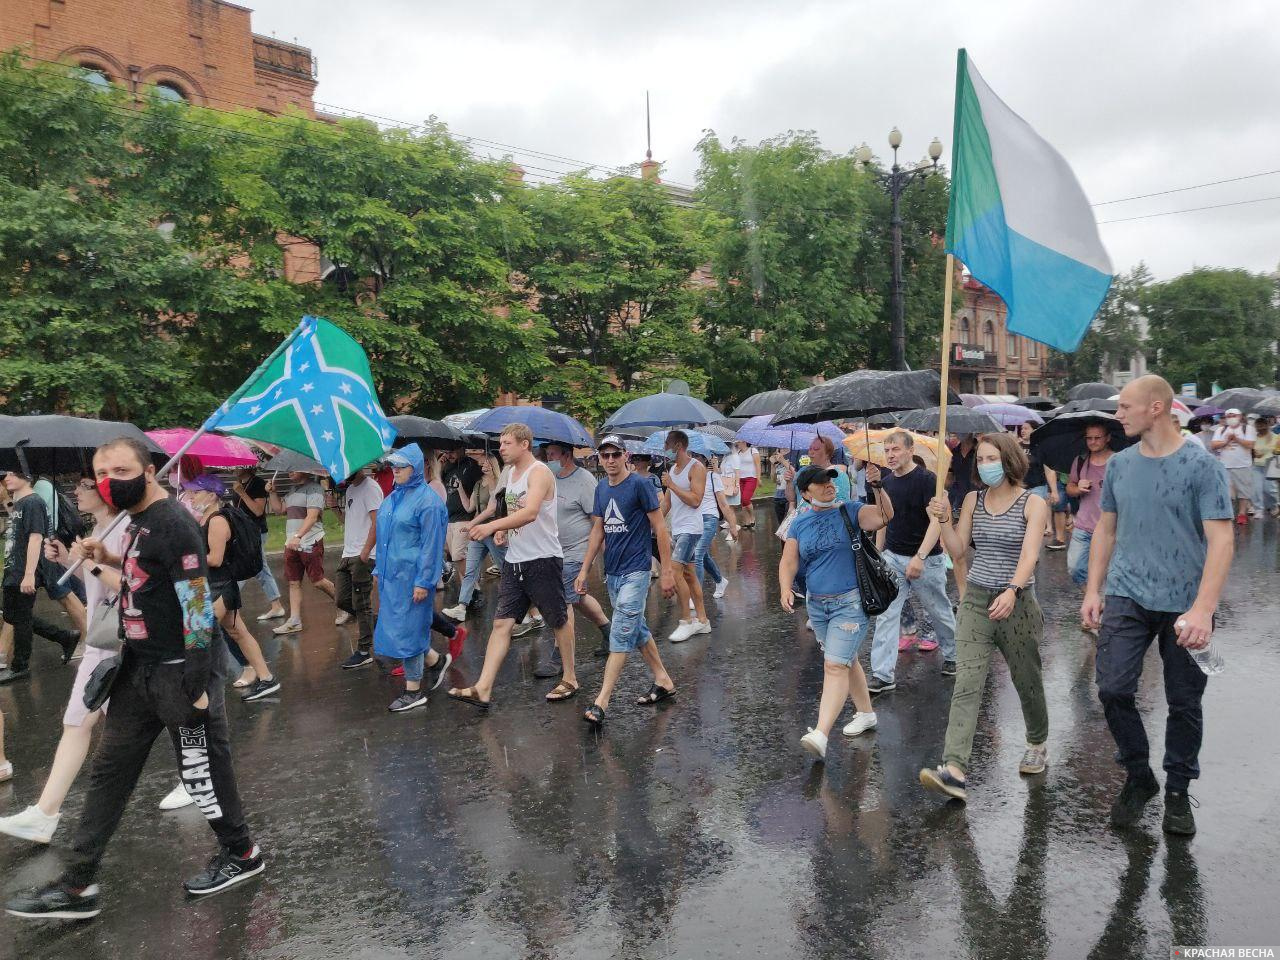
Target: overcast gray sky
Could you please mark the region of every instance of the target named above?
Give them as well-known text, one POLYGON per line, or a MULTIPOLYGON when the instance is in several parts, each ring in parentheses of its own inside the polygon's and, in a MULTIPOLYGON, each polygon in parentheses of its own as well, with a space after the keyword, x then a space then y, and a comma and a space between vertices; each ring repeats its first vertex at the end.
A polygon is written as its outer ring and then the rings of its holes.
MULTIPOLYGON (((884 155, 889 128, 902 128, 904 159, 920 158, 935 135, 949 147, 956 49, 964 45, 992 88, 1065 155, 1094 203, 1280 169, 1280 10, 1265 0, 1231 0, 1231 4, 1141 0, 1058 4, 974 1, 963 3, 864 3, 847 0, 635 0, 553 0, 549 3, 434 0, 257 0, 254 29, 309 45, 319 60, 318 101, 413 123, 435 114, 460 135, 507 143, 533 179, 582 165, 532 156, 525 149, 615 167, 644 159, 644 90, 652 91, 654 157, 666 164, 666 179, 691 185, 696 172, 695 146, 705 130, 754 142, 789 130, 813 129, 831 150, 844 152, 865 140, 884 155)), ((1280 199, 1203 211, 1102 225, 1101 233, 1118 272, 1144 259, 1161 279, 1200 265, 1274 271, 1280 261, 1280 199)), ((1097 207, 1100 222, 1280 195, 1280 172, 1232 183, 1097 207)))

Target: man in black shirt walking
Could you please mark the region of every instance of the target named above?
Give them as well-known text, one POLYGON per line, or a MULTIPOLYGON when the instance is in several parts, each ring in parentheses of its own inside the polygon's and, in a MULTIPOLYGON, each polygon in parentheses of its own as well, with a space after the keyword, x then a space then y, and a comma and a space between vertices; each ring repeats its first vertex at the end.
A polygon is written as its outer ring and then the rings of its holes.
POLYGON ((897 597, 887 610, 877 618, 871 654, 872 677, 868 681, 868 688, 874 694, 894 689, 901 613, 907 597, 914 594, 934 623, 943 658, 942 674, 955 675, 955 617, 946 590, 946 564, 939 545, 940 527, 926 514, 926 508, 935 491, 936 475, 914 462, 914 440, 908 432, 896 431, 885 437, 884 448, 890 471, 882 475, 882 482, 894 507, 894 515, 885 529, 881 555, 898 575, 900 589, 897 597))
POLYGON ((100 494, 109 504, 131 514, 124 557, 109 556, 99 540, 84 541, 94 565, 115 565, 123 571, 119 607, 124 647, 99 748, 94 759, 84 811, 62 878, 54 884, 10 899, 6 912, 28 918, 87 919, 101 912, 96 877, 106 846, 117 826, 156 737, 167 728, 174 745, 183 784, 218 836, 221 848, 202 872, 183 884, 192 897, 214 893, 262 871, 264 861, 245 824, 231 761, 226 717, 221 698, 210 699, 210 649, 214 622, 202 536, 193 518, 157 484, 146 449, 136 441, 121 438, 104 445, 93 456, 100 494))

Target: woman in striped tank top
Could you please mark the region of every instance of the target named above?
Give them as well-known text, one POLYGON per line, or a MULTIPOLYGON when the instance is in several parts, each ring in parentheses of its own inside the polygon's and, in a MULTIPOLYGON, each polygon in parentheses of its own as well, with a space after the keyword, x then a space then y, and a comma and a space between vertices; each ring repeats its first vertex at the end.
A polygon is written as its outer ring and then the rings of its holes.
POLYGON ((944 764, 920 771, 920 781, 925 788, 962 800, 966 799, 966 771, 969 763, 982 694, 993 651, 998 649, 1005 659, 1022 707, 1028 742, 1018 770, 1024 774, 1042 774, 1047 762, 1048 719, 1038 646, 1043 633, 1043 615, 1031 589, 1049 512, 1045 500, 1022 486, 1030 463, 1016 440, 1008 433, 982 435, 976 450, 976 464, 983 488, 966 494, 958 521, 954 523, 947 498, 933 498, 928 513, 941 524, 942 538, 949 555, 958 558, 966 554, 971 544, 974 550, 956 623, 957 671, 945 741, 944 764))

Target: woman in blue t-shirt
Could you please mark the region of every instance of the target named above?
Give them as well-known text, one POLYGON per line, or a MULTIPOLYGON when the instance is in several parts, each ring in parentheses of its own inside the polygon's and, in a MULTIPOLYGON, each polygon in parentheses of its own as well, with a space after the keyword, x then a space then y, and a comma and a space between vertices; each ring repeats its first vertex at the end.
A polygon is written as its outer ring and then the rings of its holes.
POLYGON ((807 507, 797 514, 790 527, 779 568, 782 607, 792 612, 795 600, 793 587, 797 571, 803 567, 807 581, 806 604, 813 630, 824 652, 824 679, 817 724, 801 738, 801 747, 822 761, 825 757, 829 734, 851 694, 857 713, 843 731, 853 737, 876 725, 864 674, 856 656, 868 629, 868 619, 863 610, 857 582, 850 528, 855 521, 860 529, 871 533, 884 527, 893 516, 893 508, 876 466, 869 464, 867 480, 874 503, 841 501, 836 485, 841 473, 830 467, 806 466, 796 477, 795 487, 807 507))

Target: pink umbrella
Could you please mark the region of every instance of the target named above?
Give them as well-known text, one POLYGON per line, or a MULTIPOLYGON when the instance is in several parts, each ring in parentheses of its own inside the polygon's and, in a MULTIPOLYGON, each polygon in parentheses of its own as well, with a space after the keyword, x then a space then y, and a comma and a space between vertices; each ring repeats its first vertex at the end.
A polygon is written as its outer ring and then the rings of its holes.
MULTIPOLYGON (((207 467, 228 467, 253 466, 258 463, 258 458, 247 444, 236 438, 204 433, 187 452, 198 456, 207 467)), ((167 453, 172 454, 181 448, 195 431, 185 427, 147 431, 146 435, 167 453)))

